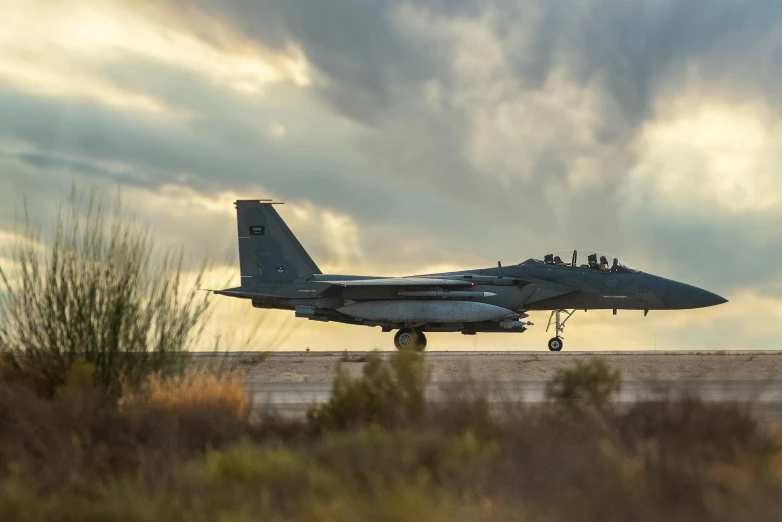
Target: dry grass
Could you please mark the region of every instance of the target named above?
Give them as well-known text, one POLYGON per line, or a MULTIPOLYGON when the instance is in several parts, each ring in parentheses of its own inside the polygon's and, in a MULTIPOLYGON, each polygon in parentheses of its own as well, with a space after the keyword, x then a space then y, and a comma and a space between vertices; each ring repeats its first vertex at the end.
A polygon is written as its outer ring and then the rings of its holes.
POLYGON ((165 377, 158 375, 150 375, 140 386, 126 389, 119 406, 126 408, 130 405, 156 411, 177 412, 195 409, 219 409, 238 418, 246 418, 252 410, 252 403, 244 389, 244 375, 237 371, 220 374, 216 374, 204 371, 190 371, 181 376, 165 377))
POLYGON ((428 376, 421 355, 402 354, 383 359, 372 353, 360 379, 338 376, 331 402, 311 415, 309 427, 302 421, 281 421, 273 415, 249 416, 240 373, 196 373, 173 379, 150 378, 118 401, 93 384, 89 365, 75 366, 66 383, 52 398, 36 395, 28 386, 0 381, 0 520, 55 521, 250 520, 511 521, 589 522, 660 521, 777 521, 782 510, 782 458, 779 435, 760 428, 743 408, 688 399, 667 399, 621 407, 615 403, 614 373, 595 362, 562 372, 552 386, 551 405, 492 409, 481 389, 468 383, 450 388, 445 402, 429 403, 422 394, 428 376))

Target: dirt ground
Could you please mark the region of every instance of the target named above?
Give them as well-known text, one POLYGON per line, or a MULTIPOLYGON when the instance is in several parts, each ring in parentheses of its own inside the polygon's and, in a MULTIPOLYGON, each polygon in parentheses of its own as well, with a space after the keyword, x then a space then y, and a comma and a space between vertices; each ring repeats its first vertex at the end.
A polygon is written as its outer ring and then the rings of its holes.
MULTIPOLYGON (((573 366, 576 361, 597 357, 603 358, 612 366, 620 370, 624 380, 696 380, 713 381, 782 379, 782 353, 742 352, 696 353, 626 353, 594 354, 573 352, 551 353, 534 353, 526 352, 492 353, 435 352, 428 354, 427 360, 434 382, 447 382, 469 378, 475 381, 544 381, 550 379, 558 370, 573 366)), ((326 382, 332 379, 336 366, 341 362, 351 373, 360 374, 363 353, 303 353, 270 354, 263 362, 254 361, 252 355, 237 356, 247 365, 249 382, 326 382)))

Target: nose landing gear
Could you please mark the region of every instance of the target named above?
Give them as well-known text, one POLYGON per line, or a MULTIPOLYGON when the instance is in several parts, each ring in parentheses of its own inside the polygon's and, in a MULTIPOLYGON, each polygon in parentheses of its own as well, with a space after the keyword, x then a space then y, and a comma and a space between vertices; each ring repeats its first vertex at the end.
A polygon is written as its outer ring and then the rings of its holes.
POLYGON ((563 340, 560 334, 564 331, 565 324, 568 320, 575 312, 575 310, 570 311, 562 309, 552 311, 547 325, 546 332, 548 332, 551 327, 553 321, 555 329, 555 337, 549 340, 548 345, 550 351, 554 351, 556 352, 561 351, 564 345, 563 340), (561 318, 562 315, 565 315, 564 319, 561 318))
POLYGON ((422 351, 426 348, 427 340, 423 332, 419 330, 407 329, 401 329, 395 334, 394 343, 397 349, 401 350, 422 351))

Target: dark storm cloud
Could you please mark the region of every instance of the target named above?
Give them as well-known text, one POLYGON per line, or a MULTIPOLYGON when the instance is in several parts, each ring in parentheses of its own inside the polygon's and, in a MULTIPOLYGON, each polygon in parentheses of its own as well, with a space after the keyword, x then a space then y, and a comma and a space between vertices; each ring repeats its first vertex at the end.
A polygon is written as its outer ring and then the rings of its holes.
POLYGON ((496 36, 506 43, 504 53, 517 72, 519 84, 525 89, 538 89, 553 70, 565 61, 569 73, 585 84, 597 77, 618 105, 622 125, 637 123, 646 117, 656 90, 685 74, 684 65, 697 64, 702 72, 720 79, 720 84, 756 90, 779 83, 780 37, 778 29, 782 13, 782 4, 775 0, 692 2, 688 0, 609 0, 562 3, 543 0, 495 0, 479 2, 336 0, 284 0, 237 0, 226 2, 199 0, 195 3, 210 13, 222 17, 253 40, 280 47, 291 41, 301 45, 309 61, 333 82, 326 95, 348 114, 374 119, 399 102, 399 86, 437 78, 449 85, 451 48, 436 45, 424 46, 393 23, 393 10, 405 3, 444 17, 472 17, 477 23, 486 10, 494 9, 499 14, 493 21, 496 36), (751 73, 742 75, 728 74, 728 70, 751 73), (525 19, 534 19, 535 24, 525 24, 525 19))
POLYGON ((571 66, 574 73, 582 82, 598 76, 616 104, 629 131, 649 117, 650 107, 660 90, 680 87, 693 72, 703 78, 705 89, 728 90, 737 96, 768 97, 771 101, 780 93, 768 92, 767 86, 780 83, 780 71, 773 66, 778 59, 782 36, 778 31, 782 17, 782 4, 775 1, 738 2, 734 0, 699 3, 682 0, 647 0, 638 2, 599 2, 587 12, 577 34, 571 66))
POLYGON ((141 172, 147 186, 153 188, 180 180, 183 174, 190 174, 185 183, 198 190, 239 189, 261 185, 277 192, 299 192, 311 196, 319 191, 338 193, 347 183, 341 177, 351 161, 337 157, 299 158, 288 149, 288 145, 275 143, 270 138, 264 139, 247 116, 239 118, 226 109, 220 110, 221 118, 207 112, 194 122, 139 115, 130 111, 118 110, 76 99, 67 100, 46 98, 0 89, 0 111, 4 116, 0 122, 0 136, 27 141, 54 157, 59 154, 126 163, 141 172), (329 172, 329 180, 318 177, 319 171, 329 172))
POLYGON ((395 3, 376 0, 348 0, 304 2, 300 1, 246 0, 235 0, 228 2, 203 0, 195 2, 211 13, 219 14, 252 39, 280 49, 292 41, 301 45, 307 57, 329 80, 328 84, 320 87, 323 96, 348 115, 362 121, 373 121, 386 108, 392 105, 394 96, 393 89, 399 83, 418 81, 429 76, 437 67, 436 57, 428 49, 424 52, 398 32, 389 22, 387 11, 395 3))
MULTIPOLYGON (((33 145, 37 151, 6 153, 2 176, 12 179, 18 195, 45 199, 55 205, 76 177, 82 176, 155 190, 167 184, 185 185, 207 195, 223 190, 231 190, 257 198, 259 186, 286 200, 311 200, 324 207, 351 214, 365 223, 380 223, 387 219, 412 228, 425 221, 433 227, 451 228, 458 219, 464 233, 477 237, 478 227, 437 201, 437 197, 399 186, 395 180, 371 175, 371 166, 354 158, 332 129, 338 126, 328 114, 321 126, 312 120, 313 106, 290 86, 267 95, 274 103, 259 104, 224 91, 195 76, 139 62, 133 69, 136 73, 118 72, 116 80, 126 86, 144 83, 144 79, 165 76, 168 81, 146 83, 144 93, 170 103, 177 109, 194 111, 194 117, 183 121, 108 107, 77 99, 52 99, 0 88, 0 137, 33 145), (276 118, 292 121, 289 135, 280 141, 269 136, 265 124, 276 118), (9 163, 14 159, 28 168, 20 170, 9 163), (45 176, 55 183, 33 182, 45 176), (114 169, 104 166, 110 163, 122 164, 114 169), (31 178, 31 167, 35 167, 35 178, 31 178)), ((204 230, 213 231, 214 227, 199 226, 187 240, 209 244, 204 230)), ((6 214, 5 225, 10 227, 14 215, 6 214)), ((396 248, 389 245, 386 253, 393 255, 396 248)), ((109 67, 106 78, 116 77, 109 67)))
MULTIPOLYGON (((189 4, 229 23, 248 40, 278 49, 297 44, 316 72, 313 86, 302 88, 287 83, 268 87, 263 102, 240 96, 182 69, 137 58, 104 67, 100 75, 119 86, 164 102, 168 107, 193 113, 191 119, 166 119, 74 100, 56 100, 7 90, 0 92, 0 135, 33 144, 38 152, 17 158, 50 171, 84 170, 94 176, 121 177, 154 190, 167 183, 183 184, 204 193, 227 189, 241 191, 261 185, 283 198, 312 200, 318 205, 350 213, 360 222, 401 223, 441 238, 446 250, 434 249, 425 260, 439 260, 461 251, 459 260, 496 256, 516 261, 555 247, 603 248, 630 257, 658 258, 671 276, 693 276, 694 282, 730 290, 776 277, 778 269, 756 270, 725 278, 739 258, 719 250, 729 243, 757 258, 776 258, 781 245, 756 241, 751 220, 737 215, 678 225, 654 208, 640 209, 629 219, 621 193, 628 174, 638 160, 632 145, 641 127, 654 117, 655 102, 682 89, 695 77, 699 92, 779 104, 782 3, 774 1, 696 3, 689 0, 554 2, 550 1, 410 2, 414 15, 426 18, 420 27, 409 28, 399 14, 400 2, 344 0, 202 0, 189 4), (579 121, 569 118, 578 107, 550 107, 536 97, 548 93, 557 73, 596 100, 594 138, 583 140, 579 121), (487 72, 456 71, 458 54, 476 44, 467 33, 473 26, 485 29, 500 47, 503 67, 487 72), (570 177, 580 159, 592 162, 596 184, 575 185, 570 177), (503 139, 502 145, 487 153, 489 167, 475 162, 472 143, 484 133, 489 145, 503 139), (281 141, 268 136, 268 122, 283 121, 289 132, 281 141), (103 172, 100 162, 118 162, 128 167, 103 172), (504 110, 512 121, 503 129, 496 122, 504 110), (471 26, 447 26, 453 20, 467 20, 471 26), (487 121, 485 130, 477 127, 481 117, 487 121), (709 270, 693 269, 708 262, 709 270), (687 247, 702 241, 702 248, 687 247)), ((186 26, 192 13, 171 5, 178 23, 186 26)))
MULTIPOLYGON (((404 3, 354 0, 216 1, 201 0, 200 7, 225 19, 252 40, 280 47, 291 41, 301 46, 310 63, 328 80, 317 88, 321 97, 340 112, 367 125, 370 130, 362 143, 385 174, 442 194, 474 211, 500 218, 511 212, 523 222, 546 226, 564 212, 581 222, 586 218, 606 234, 614 233, 621 186, 636 160, 629 147, 660 96, 682 87, 693 73, 701 77, 700 90, 777 101, 781 68, 772 66, 779 61, 781 3, 774 1, 740 2, 729 0, 695 4, 687 0, 595 1, 563 4, 544 0, 467 2, 408 2, 437 21, 463 17, 477 24, 489 23, 514 76, 501 78, 503 94, 479 106, 453 100, 462 87, 453 70, 454 48, 432 28, 420 33, 401 27, 394 11, 404 3), (548 191, 568 192, 568 177, 577 158, 593 154, 568 137, 573 131, 566 120, 558 124, 558 137, 522 154, 532 156, 530 174, 503 186, 494 175, 473 166, 465 149, 472 134, 471 121, 477 111, 489 110, 543 89, 553 73, 563 70, 572 81, 596 92, 601 101, 596 143, 611 150, 597 158, 605 184, 563 198, 566 208, 552 207, 543 195, 548 191), (442 90, 443 105, 435 109, 423 103, 427 81, 442 90), (486 22, 482 15, 492 11, 497 14, 486 22)), ((554 232, 567 237, 569 229, 558 227, 554 232)), ((502 153, 511 156, 519 153, 509 148, 502 153)))

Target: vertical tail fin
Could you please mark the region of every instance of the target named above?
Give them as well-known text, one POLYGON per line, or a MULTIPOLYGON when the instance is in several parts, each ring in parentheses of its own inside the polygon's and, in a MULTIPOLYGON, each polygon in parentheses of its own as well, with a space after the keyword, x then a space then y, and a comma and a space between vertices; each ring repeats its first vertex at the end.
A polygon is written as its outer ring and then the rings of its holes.
POLYGON ((251 287, 261 283, 282 284, 308 280, 315 274, 322 273, 273 207, 271 201, 241 200, 235 203, 237 212, 240 268, 242 280, 242 287, 251 287))

